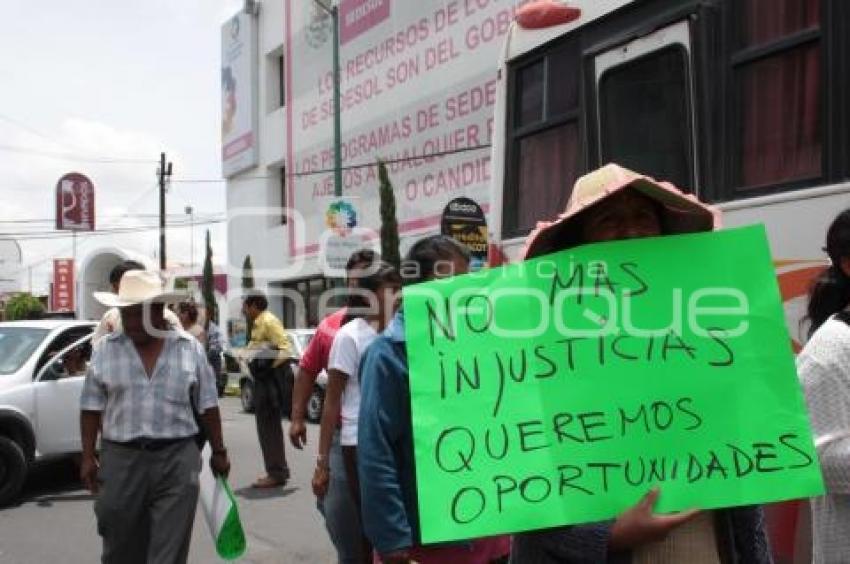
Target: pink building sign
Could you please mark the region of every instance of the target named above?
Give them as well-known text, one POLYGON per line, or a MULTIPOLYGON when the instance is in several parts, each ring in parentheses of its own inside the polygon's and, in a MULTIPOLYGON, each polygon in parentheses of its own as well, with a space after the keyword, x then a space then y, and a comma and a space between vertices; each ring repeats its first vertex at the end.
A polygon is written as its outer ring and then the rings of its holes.
POLYGON ((390 17, 390 0, 342 0, 340 7, 340 43, 344 44, 390 17))

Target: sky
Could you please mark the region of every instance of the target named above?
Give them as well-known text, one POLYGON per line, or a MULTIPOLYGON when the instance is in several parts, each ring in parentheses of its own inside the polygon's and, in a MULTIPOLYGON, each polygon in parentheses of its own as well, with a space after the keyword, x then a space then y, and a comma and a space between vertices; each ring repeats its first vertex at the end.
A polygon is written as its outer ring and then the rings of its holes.
MULTIPOLYGON (((226 224, 200 224, 225 215, 225 185, 221 178, 220 141, 220 26, 243 5, 240 0, 41 0, 3 0, 6 23, 0 63, 0 239, 16 238, 24 254, 22 268, 0 274, 0 278, 17 278, 24 290, 29 288, 31 271, 33 292, 46 292, 54 258, 72 257, 70 233, 59 239, 34 239, 54 229, 56 181, 66 172, 82 172, 94 182, 98 228, 156 225, 159 209, 156 171, 161 151, 173 162, 173 176, 166 203, 169 220, 188 225, 168 230, 167 255, 169 263, 189 264, 192 238, 195 264, 202 263, 205 229, 210 228, 215 263, 226 263, 226 224), (190 230, 186 206, 193 206, 196 225, 190 230)), ((99 248, 120 247, 153 259, 159 245, 156 229, 121 235, 78 236, 77 261, 99 248)))

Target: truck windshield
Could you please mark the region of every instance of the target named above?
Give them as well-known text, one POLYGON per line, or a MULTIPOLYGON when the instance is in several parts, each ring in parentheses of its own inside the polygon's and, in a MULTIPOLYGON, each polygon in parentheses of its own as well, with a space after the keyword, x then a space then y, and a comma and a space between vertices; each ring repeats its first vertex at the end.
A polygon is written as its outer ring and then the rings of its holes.
POLYGON ((16 372, 34 352, 46 337, 48 330, 36 328, 18 327, 1 327, 0 332, 0 375, 10 374, 16 372))

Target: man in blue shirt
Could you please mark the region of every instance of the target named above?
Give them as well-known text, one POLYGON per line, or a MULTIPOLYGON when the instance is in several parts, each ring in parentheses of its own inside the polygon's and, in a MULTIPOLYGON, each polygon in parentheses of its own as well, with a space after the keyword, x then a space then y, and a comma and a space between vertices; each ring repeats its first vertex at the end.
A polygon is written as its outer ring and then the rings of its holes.
MULTIPOLYGON (((420 564, 483 564, 504 557, 509 551, 509 537, 496 537, 430 547, 420 546, 415 477, 409 383, 403 312, 399 311, 382 335, 365 351, 361 366, 361 402, 358 423, 358 469, 362 502, 361 515, 365 533, 385 564, 396 564, 414 561, 420 564)), ((469 268, 469 253, 464 247, 446 236, 433 236, 418 241, 410 250, 400 270, 407 284, 466 273, 469 268)))

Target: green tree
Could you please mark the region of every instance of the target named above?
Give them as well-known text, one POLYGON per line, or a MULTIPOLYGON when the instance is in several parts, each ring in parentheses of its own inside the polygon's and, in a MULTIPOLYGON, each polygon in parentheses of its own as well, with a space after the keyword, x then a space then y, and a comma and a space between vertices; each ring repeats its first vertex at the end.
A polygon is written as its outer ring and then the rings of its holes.
MULTIPOLYGON (((246 255, 243 264, 242 283, 243 295, 247 293, 247 291, 253 289, 254 287, 253 269, 250 255, 246 255)), ((246 343, 250 340, 252 325, 252 320, 246 317, 246 343)))
POLYGON ((44 307, 40 300, 28 293, 20 293, 11 298, 7 303, 5 311, 5 318, 10 321, 41 318, 44 311, 44 307))
POLYGON ((206 229, 206 253, 203 266, 202 277, 202 294, 208 321, 218 322, 218 315, 217 306, 214 293, 214 277, 212 261, 212 251, 210 237, 210 231, 206 229))
POLYGON ((243 262, 242 287, 243 290, 253 289, 254 287, 253 269, 250 255, 246 255, 246 256, 243 262))
POLYGON ((378 165, 381 225, 380 232, 382 259, 399 269, 401 260, 399 252, 399 239, 398 224, 396 214, 396 204, 393 187, 390 181, 385 161, 379 160, 378 165))

